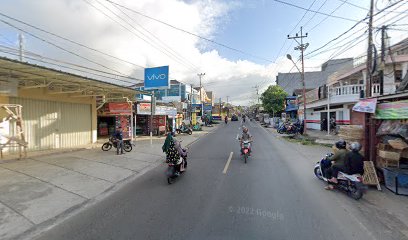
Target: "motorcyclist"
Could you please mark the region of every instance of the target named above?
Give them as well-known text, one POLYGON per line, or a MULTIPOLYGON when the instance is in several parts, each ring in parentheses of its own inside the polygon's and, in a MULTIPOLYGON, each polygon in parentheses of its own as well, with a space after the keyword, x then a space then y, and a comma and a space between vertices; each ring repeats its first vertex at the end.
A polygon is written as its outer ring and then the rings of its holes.
POLYGON ((351 174, 349 175, 355 174, 359 174, 363 175, 364 173, 364 158, 359 152, 362 148, 361 144, 357 142, 354 142, 350 144, 350 149, 351 151, 347 153, 344 164, 345 168, 344 169, 346 174, 351 174))
POLYGON ((175 140, 173 137, 173 133, 168 133, 168 134, 164 143, 162 147, 163 152, 167 153, 166 154, 166 163, 171 163, 177 166, 176 167, 177 172, 181 171, 180 170, 180 162, 179 164, 180 156, 179 152, 176 148, 175 144, 175 140))
POLYGON ((224 118, 226 125, 228 121, 228 116, 224 116, 226 117, 224 118))
POLYGON ((244 115, 242 117, 244 123, 246 120, 246 116, 244 115))
MULTIPOLYGON (((346 148, 346 143, 344 140, 340 140, 335 143, 336 148, 338 149, 333 156, 327 158, 327 160, 331 161, 332 162, 332 166, 326 170, 326 174, 328 181, 336 184, 338 183, 337 178, 338 172, 340 171, 344 171, 345 166, 344 163, 348 152, 346 148)), ((333 185, 329 184, 325 189, 329 190, 333 189, 333 185)))
MULTIPOLYGON (((249 132, 248 128, 244 126, 243 125, 243 130, 242 134, 239 139, 240 141, 241 153, 243 156, 243 142, 246 141, 252 141, 252 136, 249 132)), ((248 147, 249 153, 250 155, 251 153, 251 145, 249 142, 249 149, 248 147)))

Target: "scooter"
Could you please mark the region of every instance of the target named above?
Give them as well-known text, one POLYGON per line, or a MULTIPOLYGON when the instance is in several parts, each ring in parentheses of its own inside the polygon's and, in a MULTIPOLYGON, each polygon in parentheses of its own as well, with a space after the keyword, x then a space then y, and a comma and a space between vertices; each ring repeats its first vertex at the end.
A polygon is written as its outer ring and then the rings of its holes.
POLYGON ((225 125, 226 124, 228 123, 228 119, 226 117, 224 121, 225 121, 225 125))
POLYGON ((193 130, 192 129, 188 127, 183 127, 185 128, 180 128, 176 129, 177 134, 186 133, 190 135, 191 135, 193 130))
MULTIPOLYGON (((362 176, 358 174, 349 175, 339 171, 337 178, 338 182, 337 184, 333 184, 335 189, 341 190, 347 193, 348 196, 356 200, 362 199, 363 193, 366 188, 363 183, 362 176)), ((333 156, 333 154, 329 152, 321 161, 317 162, 314 168, 314 173, 317 178, 326 182, 328 182, 327 176, 325 176, 324 170, 330 167, 332 165, 327 163, 327 158, 333 156)))
MULTIPOLYGON (((112 147, 113 146, 116 150, 117 146, 117 141, 112 137, 110 137, 108 142, 104 143, 101 148, 104 151, 109 151, 112 147)), ((124 140, 123 141, 123 148, 125 152, 129 152, 132 151, 132 144, 130 140, 128 139, 124 140)))
POLYGON ((178 177, 186 171, 187 167, 187 150, 189 149, 184 149, 182 150, 186 153, 185 154, 184 156, 180 156, 180 159, 176 162, 178 163, 168 163, 168 167, 166 171, 166 175, 168 184, 172 184, 178 177), (180 168, 179 169, 179 170, 176 169, 180 168))

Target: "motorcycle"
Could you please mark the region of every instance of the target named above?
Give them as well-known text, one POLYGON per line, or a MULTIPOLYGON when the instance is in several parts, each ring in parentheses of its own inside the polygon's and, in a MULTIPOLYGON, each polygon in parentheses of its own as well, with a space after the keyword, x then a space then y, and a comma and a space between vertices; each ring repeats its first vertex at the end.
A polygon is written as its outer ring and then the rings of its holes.
POLYGON ((244 159, 245 164, 247 163, 247 159, 249 158, 250 145, 251 141, 243 141, 242 144, 242 151, 241 149, 242 156, 244 159))
MULTIPOLYGON (((356 200, 362 199, 363 193, 366 188, 363 183, 362 176, 358 174, 349 175, 339 171, 337 178, 338 182, 337 184, 333 184, 335 189, 341 190, 347 193, 348 196, 356 200)), ((333 156, 333 154, 329 153, 321 161, 317 162, 314 168, 314 173, 317 178, 326 182, 328 182, 327 176, 325 176, 325 169, 329 168, 332 164, 327 164, 327 158, 333 156)))
POLYGON ((225 125, 226 124, 228 123, 228 119, 226 117, 224 121, 225 121, 225 125))
POLYGON ((178 177, 186 171, 187 167, 187 150, 189 149, 183 149, 184 153, 185 152, 184 156, 180 156, 180 159, 176 162, 178 163, 167 163, 168 165, 168 167, 166 171, 166 175, 168 184, 172 184, 178 177), (176 169, 179 168, 179 170, 176 169))
MULTIPOLYGON (((116 150, 117 146, 117 141, 112 137, 110 137, 108 142, 106 142, 102 145, 101 149, 104 151, 109 151, 112 147, 113 146, 116 150)), ((123 141, 123 149, 125 152, 129 152, 132 151, 132 144, 130 140, 128 139, 124 140, 123 141)))
POLYGON ((188 127, 183 127, 185 128, 180 128, 176 129, 177 134, 186 133, 190 135, 191 135, 193 130, 192 129, 188 127))

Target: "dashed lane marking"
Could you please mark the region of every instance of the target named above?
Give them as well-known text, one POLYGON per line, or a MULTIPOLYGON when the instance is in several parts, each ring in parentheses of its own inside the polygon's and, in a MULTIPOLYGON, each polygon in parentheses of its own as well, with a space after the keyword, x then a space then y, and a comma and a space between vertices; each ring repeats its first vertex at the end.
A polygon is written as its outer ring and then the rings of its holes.
POLYGON ((226 174, 230 163, 233 155, 233 152, 231 152, 228 159, 223 171, 223 174, 226 174))

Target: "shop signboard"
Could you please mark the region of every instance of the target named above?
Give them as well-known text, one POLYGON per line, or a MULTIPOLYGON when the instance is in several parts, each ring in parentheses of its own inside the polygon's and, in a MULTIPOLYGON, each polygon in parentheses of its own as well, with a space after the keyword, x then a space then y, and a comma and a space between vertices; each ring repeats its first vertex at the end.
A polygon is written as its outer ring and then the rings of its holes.
POLYGON ((375 117, 378 119, 387 119, 391 120, 408 119, 408 100, 403 100, 405 101, 400 101, 385 103, 378 104, 376 110, 375 117))
POLYGON ((144 115, 150 115, 151 113, 151 104, 149 103, 139 103, 137 106, 137 114, 144 115))
POLYGON ((210 111, 211 112, 212 111, 212 107, 211 103, 204 103, 203 106, 204 111, 207 112, 205 111, 210 111))
POLYGON ((165 89, 169 89, 170 85, 169 78, 169 66, 163 66, 161 67, 149 68, 145 68, 144 77, 144 89, 146 90, 165 89))
POLYGON ((375 113, 376 109, 377 99, 375 98, 373 99, 365 99, 361 100, 354 105, 352 109, 353 111, 360 112, 371 113, 375 113))
MULTIPOLYGON (((156 106, 155 109, 155 114, 153 115, 161 115, 176 116, 177 114, 177 109, 173 107, 165 106, 156 106)), ((142 115, 151 115, 151 104, 149 103, 141 103, 137 105, 137 114, 142 115)))
POLYGON ((202 108, 201 104, 192 104, 192 112, 201 113, 201 108, 202 108))

